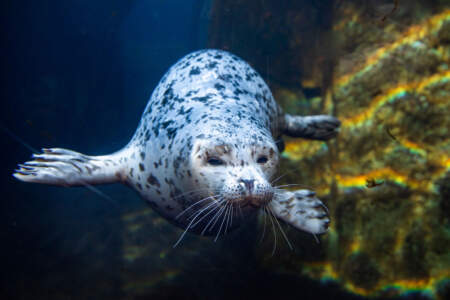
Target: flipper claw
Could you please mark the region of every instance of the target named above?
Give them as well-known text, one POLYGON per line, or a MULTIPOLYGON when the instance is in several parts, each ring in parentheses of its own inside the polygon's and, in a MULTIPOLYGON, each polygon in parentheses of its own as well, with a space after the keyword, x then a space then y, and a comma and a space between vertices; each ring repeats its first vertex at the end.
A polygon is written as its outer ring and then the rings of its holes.
POLYGON ((328 212, 328 210, 324 204, 315 196, 315 192, 308 190, 298 190, 293 192, 289 191, 283 191, 277 194, 270 204, 273 211, 277 217, 292 225, 298 229, 315 234, 321 234, 326 232, 330 223, 328 212))
MULTIPOLYGON (((33 160, 18 165, 19 169, 14 172, 13 176, 22 181, 66 186, 76 186, 90 184, 109 183, 118 181, 122 178, 116 174, 122 173, 122 165, 118 164, 109 164, 104 161, 111 161, 116 159, 113 155, 107 156, 97 156, 99 157, 88 156, 71 150, 59 148, 42 148, 43 153, 31 155, 33 160)), ((122 155, 118 153, 114 155, 122 155)))
POLYGON ((287 114, 285 116, 285 125, 284 134, 294 137, 299 137, 316 140, 328 140, 334 137, 338 134, 341 123, 338 119, 332 116, 326 115, 304 116, 295 116, 287 114))

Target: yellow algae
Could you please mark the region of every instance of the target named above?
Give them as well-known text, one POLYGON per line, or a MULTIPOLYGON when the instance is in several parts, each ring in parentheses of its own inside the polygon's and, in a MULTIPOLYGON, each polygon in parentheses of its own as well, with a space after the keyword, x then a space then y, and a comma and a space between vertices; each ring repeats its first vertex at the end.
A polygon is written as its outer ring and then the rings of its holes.
MULTIPOLYGON (((448 175, 450 165, 448 131, 445 115, 449 108, 450 84, 450 49, 446 42, 439 45, 441 39, 447 39, 448 33, 441 31, 444 22, 450 22, 450 8, 396 35, 398 39, 375 50, 349 73, 335 78, 334 85, 322 101, 321 113, 331 113, 335 104, 337 116, 342 122, 340 133, 336 141, 326 143, 297 140, 288 140, 283 155, 291 160, 292 165, 305 169, 303 177, 308 183, 318 183, 313 188, 328 204, 332 221, 327 238, 323 239, 328 260, 324 262, 303 262, 300 269, 310 277, 323 280, 336 280, 350 292, 371 297, 404 295, 410 292, 418 292, 430 297, 437 297, 437 286, 450 277, 438 271, 445 265, 446 256, 431 248, 448 245, 448 237, 435 237, 436 227, 446 216, 442 211, 441 188, 447 184, 441 179, 448 175), (372 265, 376 278, 371 286, 351 279, 346 272, 346 260, 365 256, 372 265), (423 54, 429 59, 417 64, 411 63, 411 71, 404 75, 403 70, 409 70, 408 62, 416 59, 418 53, 423 54), (377 188, 366 189, 367 178, 386 182, 377 188), (384 65, 389 72, 400 72, 397 80, 394 76, 386 76, 389 80, 383 80, 384 65), (365 89, 370 79, 379 80, 379 84, 374 82, 365 89), (387 127, 392 128, 393 137, 385 132, 387 127), (423 268, 424 273, 414 274, 416 268, 423 268), (335 93, 338 98, 329 97, 330 91, 335 93), (423 258, 416 262, 412 261, 418 255, 423 258), (350 95, 346 100, 341 94, 350 95), (396 64, 388 69, 390 63, 396 64)), ((354 12, 350 12, 351 16, 345 16, 335 23, 334 30, 344 30, 358 22, 360 17, 354 12)))
POLYGON ((441 83, 446 82, 450 80, 450 70, 445 72, 439 73, 426 78, 419 82, 411 82, 406 84, 402 83, 388 90, 381 95, 377 96, 371 101, 366 109, 362 112, 358 114, 351 116, 341 116, 342 126, 347 127, 361 126, 366 122, 372 119, 379 108, 386 104, 402 97, 407 93, 423 93, 425 89, 431 86, 441 83))
POLYGON ((315 155, 323 146, 324 142, 315 142, 300 140, 290 140, 285 142, 285 149, 282 155, 291 158, 289 159, 297 160, 306 157, 315 155))
POLYGON ((417 89, 416 89, 418 93, 422 93, 425 89, 429 87, 437 84, 446 83, 450 81, 450 71, 446 71, 444 72, 438 73, 431 76, 423 80, 417 85, 417 89))
POLYGON ((411 85, 406 85, 402 84, 389 90, 385 94, 375 97, 364 111, 356 115, 349 117, 342 117, 342 126, 345 127, 359 126, 363 123, 373 118, 376 111, 382 106, 390 101, 394 100, 401 97, 405 95, 408 90, 411 89, 411 85))
POLYGON ((350 26, 354 26, 356 24, 360 23, 360 16, 355 13, 352 13, 349 19, 344 19, 340 21, 333 26, 333 30, 336 31, 338 31, 344 29, 344 27, 350 26))
POLYGON ((367 289, 360 288, 349 282, 346 282, 345 287, 352 292, 356 294, 357 294, 365 296, 369 296, 370 295, 370 291, 366 290, 367 289))
POLYGON ((367 178, 378 178, 392 181, 400 185, 407 186, 416 189, 428 189, 428 184, 419 181, 408 177, 409 176, 393 170, 388 167, 376 169, 367 173, 353 176, 343 176, 337 173, 336 175, 337 182, 341 188, 354 187, 361 187, 365 186, 367 178))
POLYGON ((450 20, 450 10, 448 9, 441 13, 433 16, 426 20, 421 24, 410 27, 402 36, 401 38, 392 43, 378 49, 371 55, 367 57, 362 67, 350 73, 340 77, 335 82, 335 88, 340 88, 350 83, 355 78, 362 75, 371 69, 376 64, 388 54, 403 45, 410 44, 438 31, 446 20, 450 20))
POLYGON ((349 247, 349 252, 352 253, 359 252, 361 247, 361 237, 360 235, 356 235, 355 234, 354 239, 351 243, 349 247))

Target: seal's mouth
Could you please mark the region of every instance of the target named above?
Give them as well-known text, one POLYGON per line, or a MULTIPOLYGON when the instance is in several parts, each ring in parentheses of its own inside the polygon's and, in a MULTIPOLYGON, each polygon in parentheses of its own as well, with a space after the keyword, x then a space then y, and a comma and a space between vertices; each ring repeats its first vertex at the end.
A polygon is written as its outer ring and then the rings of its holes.
POLYGON ((259 208, 266 205, 272 201, 273 195, 273 193, 269 194, 259 195, 245 195, 247 196, 227 200, 227 204, 232 205, 236 207, 239 207, 244 208, 249 206, 255 208, 259 208))

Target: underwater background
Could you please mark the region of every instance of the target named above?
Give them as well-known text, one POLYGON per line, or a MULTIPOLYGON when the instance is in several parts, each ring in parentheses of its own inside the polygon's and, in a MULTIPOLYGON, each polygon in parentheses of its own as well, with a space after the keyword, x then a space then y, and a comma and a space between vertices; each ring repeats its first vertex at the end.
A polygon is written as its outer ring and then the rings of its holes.
POLYGON ((265 299, 288 296, 303 299, 450 299, 450 1, 350 0, 297 1, 277 0, 97 0, 1 1, 2 49, 0 127, 2 142, 1 166, 0 299, 265 299), (109 153, 124 147, 134 133, 151 92, 167 69, 186 53, 203 48, 217 48, 231 51, 250 63, 268 83, 276 100, 291 114, 331 114, 343 121, 338 138, 329 142, 287 139, 280 170, 284 184, 298 183, 314 189, 329 208, 332 222, 330 230, 317 244, 312 236, 284 225, 284 229, 295 248, 292 252, 279 234, 274 237, 269 229, 261 242, 263 223, 256 217, 240 228, 215 242, 208 238, 189 234, 178 248, 172 248, 182 231, 158 216, 132 190, 120 185, 99 186, 97 190, 55 187, 20 182, 11 176, 18 163, 25 161, 42 147, 63 147, 93 155, 109 153))

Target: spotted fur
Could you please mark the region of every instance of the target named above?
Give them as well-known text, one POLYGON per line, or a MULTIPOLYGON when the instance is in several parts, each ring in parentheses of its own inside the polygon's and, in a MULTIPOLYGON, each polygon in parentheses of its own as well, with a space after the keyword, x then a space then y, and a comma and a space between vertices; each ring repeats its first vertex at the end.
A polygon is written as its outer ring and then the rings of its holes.
MULTIPOLYGON (((132 174, 128 173, 127 180, 144 198, 152 203, 155 209, 171 219, 189 206, 200 197, 176 196, 203 185, 194 180, 207 181, 205 173, 192 171, 191 154, 195 145, 206 140, 211 147, 228 145, 232 149, 235 161, 228 162, 243 169, 249 164, 248 157, 239 158, 238 152, 253 147, 258 148, 266 147, 267 154, 273 156, 271 176, 275 171, 278 160, 278 151, 273 138, 281 135, 277 119, 282 115, 282 111, 275 101, 268 87, 258 73, 245 62, 236 56, 227 52, 218 50, 203 50, 189 54, 172 66, 162 79, 154 91, 144 112, 139 126, 130 144, 137 153, 158 153, 158 155, 134 155, 134 165, 145 165, 145 170, 134 167, 141 175, 141 180, 136 179, 136 173, 132 174), (158 192, 166 196, 164 201, 160 201, 161 197, 158 192)), ((232 195, 233 189, 239 189, 239 185, 225 184, 229 189, 228 193, 232 195)), ((237 171, 228 176, 237 178, 241 172, 237 171)), ((261 172, 260 177, 265 177, 261 172)))
MULTIPOLYGON (((194 213, 218 199, 228 203, 239 203, 239 209, 244 215, 255 211, 259 206, 280 200, 280 205, 273 206, 273 210, 280 213, 280 219, 296 224, 292 219, 301 218, 300 213, 287 216, 286 209, 281 209, 289 196, 276 196, 270 181, 277 169, 279 158, 280 138, 282 134, 318 139, 327 139, 334 136, 340 123, 335 118, 327 116, 304 117, 285 115, 274 99, 267 85, 258 73, 248 64, 233 54, 223 51, 210 49, 198 51, 185 56, 169 69, 154 90, 142 116, 138 129, 129 144, 120 151, 108 156, 96 157, 88 156, 66 149, 46 149, 43 154, 35 155, 36 160, 20 166, 14 176, 25 181, 62 185, 77 185, 120 181, 133 187, 160 214, 183 228, 188 227, 194 213), (207 202, 195 206, 197 201, 211 197, 207 202), (218 159, 221 165, 214 166, 218 159)), ((193 225, 189 230, 199 232, 193 225)), ((302 230, 309 230, 303 225, 302 230)), ((303 204, 302 209, 308 208, 303 204)))

